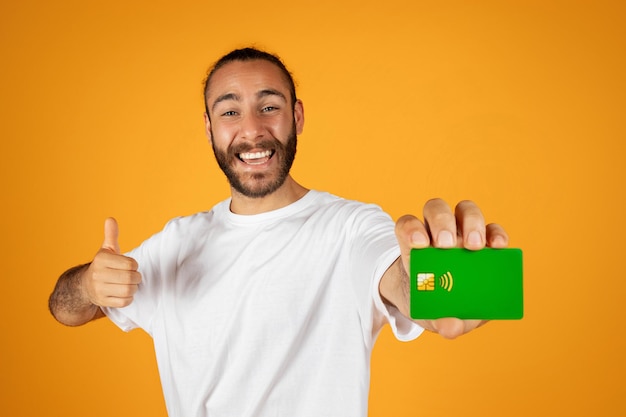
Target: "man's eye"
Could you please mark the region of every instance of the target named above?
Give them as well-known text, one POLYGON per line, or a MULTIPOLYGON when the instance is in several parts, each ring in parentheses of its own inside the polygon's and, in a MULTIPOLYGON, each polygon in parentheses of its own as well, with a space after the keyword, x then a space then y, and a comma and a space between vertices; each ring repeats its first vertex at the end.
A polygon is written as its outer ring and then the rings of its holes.
POLYGON ((267 106, 262 109, 262 112, 270 112, 278 109, 276 108, 278 107, 272 106, 267 106))
POLYGON ((234 111, 228 111, 224 113, 223 112, 222 116, 235 116, 237 113, 234 111))

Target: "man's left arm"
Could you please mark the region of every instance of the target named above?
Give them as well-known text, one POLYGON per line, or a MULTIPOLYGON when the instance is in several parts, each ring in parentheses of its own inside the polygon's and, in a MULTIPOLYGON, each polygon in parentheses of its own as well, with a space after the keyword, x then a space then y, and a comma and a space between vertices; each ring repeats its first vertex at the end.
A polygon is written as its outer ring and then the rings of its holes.
MULTIPOLYGON (((379 288, 380 293, 384 301, 395 306, 405 317, 410 317, 410 285, 409 274, 410 252, 412 248, 423 248, 431 246, 441 248, 463 247, 472 250, 478 250, 485 247, 502 248, 508 246, 508 236, 502 227, 496 224, 485 224, 484 216, 476 204, 470 201, 462 201, 456 206, 454 212, 442 199, 433 199, 426 203, 423 210, 424 223, 413 215, 402 216, 396 223, 395 232, 400 248, 401 255, 388 269, 382 277, 379 288)), ((455 338, 485 324, 483 320, 462 320, 454 318, 444 318, 436 320, 415 320, 421 327, 437 333, 446 338, 455 338)))

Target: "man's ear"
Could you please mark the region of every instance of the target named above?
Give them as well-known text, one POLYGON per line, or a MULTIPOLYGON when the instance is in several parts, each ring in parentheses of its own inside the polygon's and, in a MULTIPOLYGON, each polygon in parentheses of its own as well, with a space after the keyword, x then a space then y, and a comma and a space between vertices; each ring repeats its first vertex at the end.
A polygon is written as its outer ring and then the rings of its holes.
POLYGON ((294 119, 296 128, 296 132, 299 136, 303 131, 304 123, 304 110, 302 101, 298 99, 295 104, 294 107, 294 119))
POLYGON ((207 113, 205 111, 204 115, 205 131, 210 144, 212 145, 211 123, 210 119, 207 113))

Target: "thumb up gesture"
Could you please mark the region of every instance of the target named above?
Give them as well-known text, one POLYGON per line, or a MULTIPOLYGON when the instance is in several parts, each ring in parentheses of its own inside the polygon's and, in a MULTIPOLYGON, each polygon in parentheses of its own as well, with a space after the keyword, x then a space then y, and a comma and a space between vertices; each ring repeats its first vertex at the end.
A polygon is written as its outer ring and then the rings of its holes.
POLYGON ((138 265, 135 260, 121 254, 118 240, 119 230, 117 222, 114 218, 106 218, 104 226, 104 240, 102 246, 85 272, 82 277, 82 284, 84 292, 92 304, 103 307, 124 307, 130 304, 141 280, 141 275, 138 271, 138 265))

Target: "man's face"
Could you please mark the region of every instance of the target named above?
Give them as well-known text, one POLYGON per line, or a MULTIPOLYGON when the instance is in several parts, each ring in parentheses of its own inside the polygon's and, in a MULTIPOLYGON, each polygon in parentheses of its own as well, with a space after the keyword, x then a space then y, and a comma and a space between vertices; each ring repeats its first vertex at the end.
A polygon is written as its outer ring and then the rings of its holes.
POLYGON ((302 103, 298 100, 294 106, 291 102, 289 87, 280 69, 273 64, 263 60, 237 61, 226 64, 214 73, 209 86, 206 99, 210 117, 205 116, 206 127, 218 164, 225 174, 234 190, 248 197, 264 197, 276 191, 284 182, 288 175, 295 156, 297 137, 302 131, 304 119, 302 103))

